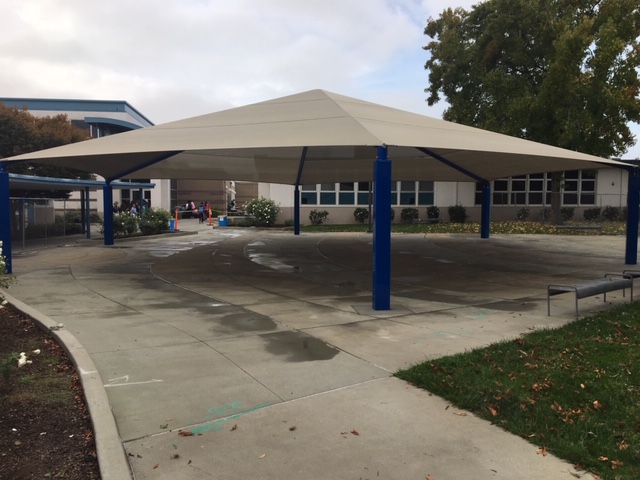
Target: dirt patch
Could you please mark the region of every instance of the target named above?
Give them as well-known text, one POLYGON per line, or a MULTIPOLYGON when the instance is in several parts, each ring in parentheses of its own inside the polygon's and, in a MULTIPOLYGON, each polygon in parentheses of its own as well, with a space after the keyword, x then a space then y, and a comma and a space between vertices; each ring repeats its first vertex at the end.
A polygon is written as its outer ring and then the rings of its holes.
POLYGON ((35 326, 32 321, 10 307, 0 308, 0 479, 62 478, 74 480, 95 480, 100 478, 92 427, 78 375, 65 353, 55 341, 35 326), (26 354, 27 363, 18 369, 18 357, 22 351, 26 354))

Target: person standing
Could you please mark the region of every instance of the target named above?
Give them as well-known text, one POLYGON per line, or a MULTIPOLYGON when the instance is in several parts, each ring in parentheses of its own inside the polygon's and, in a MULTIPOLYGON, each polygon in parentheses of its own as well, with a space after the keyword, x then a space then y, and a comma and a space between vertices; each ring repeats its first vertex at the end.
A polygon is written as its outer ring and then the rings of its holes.
POLYGON ((204 203, 202 202, 201 201, 198 207, 199 223, 203 223, 204 221, 204 203))

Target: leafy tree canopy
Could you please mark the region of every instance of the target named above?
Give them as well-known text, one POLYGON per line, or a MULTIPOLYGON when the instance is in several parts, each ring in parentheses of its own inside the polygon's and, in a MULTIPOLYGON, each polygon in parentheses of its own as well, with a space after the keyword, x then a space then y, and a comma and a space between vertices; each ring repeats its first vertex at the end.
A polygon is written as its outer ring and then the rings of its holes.
POLYGON ((640 122, 640 6, 637 0, 489 0, 475 5, 469 12, 461 8, 444 10, 438 19, 429 18, 424 34, 433 39, 423 48, 432 54, 424 67, 429 71, 428 104, 433 105, 444 96, 449 105, 443 119, 603 157, 623 155, 636 141, 628 126, 628 122, 640 122))
MULTIPOLYGON (((5 106, 0 102, 0 158, 8 157, 85 140, 89 138, 87 132, 73 125, 65 114, 40 118, 34 116, 27 111, 5 106)), ((43 164, 19 162, 10 165, 6 168, 10 173, 76 179, 94 179, 93 175, 85 171, 43 164)), ((24 196, 67 196, 68 192, 57 191, 54 193, 50 191, 27 192, 12 190, 13 195, 24 196)))

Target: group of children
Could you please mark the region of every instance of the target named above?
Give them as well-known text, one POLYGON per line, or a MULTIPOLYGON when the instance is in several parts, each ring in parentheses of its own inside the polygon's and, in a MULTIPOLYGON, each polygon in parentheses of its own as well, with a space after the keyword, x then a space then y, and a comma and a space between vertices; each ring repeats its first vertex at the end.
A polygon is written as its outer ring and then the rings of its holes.
POLYGON ((183 208, 186 210, 191 210, 193 215, 195 216, 197 215, 199 219, 199 223, 204 223, 210 214, 210 206, 208 202, 209 201, 201 202, 197 208, 193 201, 188 201, 183 208))
POLYGON ((116 214, 124 212, 128 212, 134 216, 143 216, 149 207, 147 201, 143 199, 141 203, 137 202, 130 203, 125 201, 124 200, 121 206, 116 200, 113 205, 113 213, 116 214))

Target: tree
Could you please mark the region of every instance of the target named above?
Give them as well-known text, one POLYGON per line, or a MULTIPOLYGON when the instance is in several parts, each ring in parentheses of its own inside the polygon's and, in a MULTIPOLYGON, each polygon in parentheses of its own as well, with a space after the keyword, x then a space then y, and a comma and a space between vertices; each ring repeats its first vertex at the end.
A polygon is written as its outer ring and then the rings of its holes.
MULTIPOLYGON (((0 158, 8 157, 85 140, 89 138, 85 131, 73 125, 66 115, 58 115, 51 117, 37 118, 27 111, 15 108, 7 107, 0 103, 0 158)), ((34 163, 13 163, 8 166, 9 173, 77 179, 91 179, 95 177, 91 174, 81 170, 34 163)), ((56 191, 52 196, 52 191, 24 192, 11 191, 17 196, 46 196, 65 197, 69 195, 67 191, 56 191)))
POLYGON ((461 8, 445 10, 438 19, 429 18, 425 32, 432 40, 424 48, 432 54, 424 67, 429 71, 428 104, 432 105, 438 102, 442 93, 450 105, 444 112, 443 119, 603 157, 619 156, 636 142, 627 123, 640 121, 640 7, 636 0, 488 0, 467 11, 461 8))

